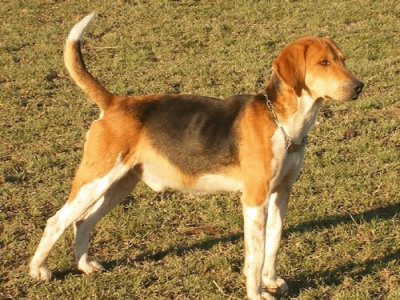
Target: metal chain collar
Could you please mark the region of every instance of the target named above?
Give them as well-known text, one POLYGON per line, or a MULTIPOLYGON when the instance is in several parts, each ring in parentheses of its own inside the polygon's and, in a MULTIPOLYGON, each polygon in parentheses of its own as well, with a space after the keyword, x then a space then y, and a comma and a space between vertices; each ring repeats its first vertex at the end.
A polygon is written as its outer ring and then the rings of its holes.
POLYGON ((307 136, 303 137, 303 138, 300 144, 297 144, 293 142, 292 138, 288 135, 284 129, 282 124, 273 108, 271 100, 269 99, 267 94, 265 92, 264 96, 266 100, 266 104, 272 115, 275 122, 277 126, 282 132, 284 136, 285 142, 285 147, 288 153, 291 153, 300 151, 307 143, 307 136))

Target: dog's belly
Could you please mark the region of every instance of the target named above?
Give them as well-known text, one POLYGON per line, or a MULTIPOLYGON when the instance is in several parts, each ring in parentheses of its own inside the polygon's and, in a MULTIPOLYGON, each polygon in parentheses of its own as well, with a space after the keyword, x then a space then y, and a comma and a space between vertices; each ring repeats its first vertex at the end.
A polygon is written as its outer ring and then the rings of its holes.
POLYGON ((151 164, 143 164, 142 169, 141 180, 153 190, 158 192, 169 188, 183 191, 205 193, 228 192, 242 191, 243 183, 239 180, 225 175, 217 174, 207 174, 194 178, 187 178, 173 172, 167 172, 158 166, 151 164))
POLYGON ((241 181, 227 176, 214 174, 208 174, 200 177, 194 187, 194 191, 201 192, 206 192, 210 193, 215 192, 231 192, 242 191, 243 187, 243 183, 241 181))
POLYGON ((159 192, 164 190, 167 188, 182 189, 184 185, 183 180, 174 174, 176 172, 171 172, 167 169, 162 168, 155 164, 147 163, 142 165, 141 180, 154 191, 159 192))

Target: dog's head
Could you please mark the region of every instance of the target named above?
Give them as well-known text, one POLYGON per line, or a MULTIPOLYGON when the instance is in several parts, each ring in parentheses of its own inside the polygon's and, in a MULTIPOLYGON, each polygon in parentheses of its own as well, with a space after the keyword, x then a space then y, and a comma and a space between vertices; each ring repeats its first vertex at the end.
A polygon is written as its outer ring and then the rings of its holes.
POLYGON ((355 77, 345 66, 345 57, 343 53, 333 41, 328 38, 307 37, 296 41, 285 48, 274 62, 272 67, 273 71, 285 85, 294 90, 297 96, 301 96, 305 92, 311 95, 313 99, 331 99, 344 101, 357 99, 361 93, 364 84, 355 77))

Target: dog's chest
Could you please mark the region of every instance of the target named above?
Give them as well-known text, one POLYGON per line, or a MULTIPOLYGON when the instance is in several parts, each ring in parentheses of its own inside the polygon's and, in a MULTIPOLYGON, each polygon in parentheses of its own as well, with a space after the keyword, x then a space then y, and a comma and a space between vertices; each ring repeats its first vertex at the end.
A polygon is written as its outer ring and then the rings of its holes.
POLYGON ((299 174, 303 162, 304 154, 304 148, 298 151, 294 152, 288 152, 286 149, 286 145, 284 137, 281 130, 277 129, 272 138, 272 147, 273 157, 271 163, 272 173, 273 175, 271 180, 270 187, 273 190, 284 181, 287 184, 292 184, 296 179, 299 174))

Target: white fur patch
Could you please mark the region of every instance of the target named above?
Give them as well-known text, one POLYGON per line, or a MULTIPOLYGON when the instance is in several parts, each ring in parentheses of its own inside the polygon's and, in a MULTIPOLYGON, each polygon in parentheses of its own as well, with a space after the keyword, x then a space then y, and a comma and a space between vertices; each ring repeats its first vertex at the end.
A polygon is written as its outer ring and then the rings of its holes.
MULTIPOLYGON (((274 188, 289 172, 293 172, 290 177, 293 181, 298 175, 303 161, 304 151, 301 151, 289 153, 285 150, 286 145, 285 138, 281 129, 278 127, 272 137, 272 145, 273 155, 272 166, 273 176, 270 185, 270 190, 274 192, 274 188)), ((293 142, 299 144, 308 133, 314 124, 318 115, 321 103, 317 103, 309 96, 305 95, 297 98, 297 111, 287 120, 283 123, 283 127, 286 133, 289 135, 293 142)))
POLYGON ((87 199, 94 199, 96 200, 100 198, 110 186, 114 182, 123 176, 129 170, 129 166, 124 164, 121 159, 121 154, 116 159, 114 167, 104 176, 101 178, 96 179, 88 183, 81 188, 72 203, 76 202, 84 201, 87 199))
POLYGON ((275 188, 286 175, 288 175, 288 172, 294 172, 290 178, 296 178, 300 170, 303 161, 304 151, 295 152, 291 153, 286 153, 285 146, 286 148, 285 139, 281 131, 278 127, 272 137, 272 144, 273 158, 271 163, 272 165, 272 170, 273 174, 272 179, 270 183, 270 190, 273 192, 275 188))
POLYGON ((282 124, 287 134, 292 138, 294 142, 299 144, 302 140, 308 133, 308 132, 314 125, 320 109, 321 102, 315 102, 311 96, 307 95, 303 95, 297 98, 297 110, 287 121, 282 124))
POLYGON ((143 164, 142 181, 154 191, 159 192, 167 188, 177 189, 183 191, 199 193, 208 193, 238 191, 242 190, 243 184, 241 181, 234 179, 230 177, 218 174, 207 174, 200 177, 194 185, 186 185, 179 177, 165 175, 169 171, 164 170, 162 166, 150 163, 143 164))
POLYGON ((265 208, 263 207, 252 207, 245 205, 243 207, 243 214, 245 219, 250 222, 257 222, 260 216, 265 210, 265 208))
POLYGON ((246 281, 247 297, 250 299, 261 299, 260 295, 261 287, 261 276, 264 258, 265 246, 265 227, 266 209, 264 205, 257 207, 250 207, 244 204, 243 206, 244 226, 245 248, 245 269, 246 281))
POLYGON ((178 180, 173 178, 173 176, 163 175, 168 172, 163 166, 150 163, 144 163, 142 166, 143 170, 142 171, 142 176, 141 180, 147 185, 154 191, 158 192, 162 191, 167 188, 178 189, 183 189, 183 184, 178 180))
POLYGON ((222 191, 227 192, 232 192, 241 191, 243 188, 243 183, 239 181, 229 177, 221 175, 208 174, 199 178, 198 182, 194 188, 195 191, 202 192, 209 192, 209 193, 222 191))
POLYGON ((97 13, 93 12, 91 13, 83 18, 83 19, 74 25, 69 34, 67 38, 68 41, 80 41, 83 34, 86 28, 94 18, 97 15, 95 14, 97 13))

